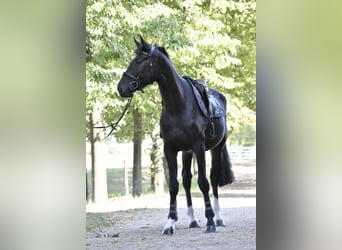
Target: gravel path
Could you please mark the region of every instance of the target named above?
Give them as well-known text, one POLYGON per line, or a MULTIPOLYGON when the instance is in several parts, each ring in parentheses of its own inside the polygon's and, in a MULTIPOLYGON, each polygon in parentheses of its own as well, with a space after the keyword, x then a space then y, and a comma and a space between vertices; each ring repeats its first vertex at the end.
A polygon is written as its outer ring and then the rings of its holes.
POLYGON ((167 220, 169 199, 168 195, 157 197, 153 195, 143 196, 137 199, 127 198, 119 198, 112 200, 106 204, 99 205, 93 204, 87 205, 87 213, 102 212, 110 226, 105 226, 93 229, 86 234, 86 249, 92 250, 109 249, 232 249, 241 250, 256 249, 256 193, 255 166, 236 166, 234 170, 236 178, 236 182, 232 185, 224 187, 219 190, 219 200, 221 208, 221 214, 227 225, 226 227, 219 227, 219 232, 215 233, 204 233, 206 221, 204 214, 204 203, 201 195, 196 195, 193 199, 193 205, 195 213, 201 228, 188 229, 188 218, 186 214, 186 200, 184 196, 178 196, 178 213, 179 219, 176 224, 176 233, 172 236, 168 236, 162 235, 162 230, 167 220))

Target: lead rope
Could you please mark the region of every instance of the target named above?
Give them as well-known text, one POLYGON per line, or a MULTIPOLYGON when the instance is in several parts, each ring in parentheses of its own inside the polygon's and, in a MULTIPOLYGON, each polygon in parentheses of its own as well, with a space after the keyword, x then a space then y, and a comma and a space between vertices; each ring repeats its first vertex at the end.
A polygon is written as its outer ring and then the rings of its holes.
POLYGON ((104 126, 94 126, 94 128, 99 129, 105 129, 111 127, 111 129, 108 135, 102 139, 99 140, 104 140, 110 136, 116 128, 119 123, 124 116, 126 112, 130 106, 130 104, 133 98, 133 96, 129 98, 126 104, 124 109, 119 118, 115 123, 111 123, 110 125, 104 126))

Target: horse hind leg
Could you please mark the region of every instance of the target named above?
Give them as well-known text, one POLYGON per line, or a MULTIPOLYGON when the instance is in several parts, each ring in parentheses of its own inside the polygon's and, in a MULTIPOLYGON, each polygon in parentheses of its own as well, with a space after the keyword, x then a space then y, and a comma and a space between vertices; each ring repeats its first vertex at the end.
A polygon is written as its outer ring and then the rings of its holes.
POLYGON ((226 226, 224 220, 221 215, 218 197, 218 188, 221 176, 220 176, 224 161, 223 160, 222 146, 218 146, 217 148, 211 150, 212 160, 212 165, 210 174, 210 178, 213 191, 213 207, 215 215, 215 222, 217 226, 226 226))
POLYGON ((212 158, 212 166, 210 175, 211 183, 213 190, 213 203, 215 215, 215 222, 217 226, 226 226, 225 222, 221 215, 220 210, 218 195, 218 186, 223 184, 223 185, 232 183, 234 180, 234 175, 231 169, 231 164, 226 146, 224 140, 219 146, 211 150, 212 158))
POLYGON ((195 218, 194 214, 194 210, 192 206, 191 191, 190 193, 191 185, 192 174, 191 171, 191 163, 193 155, 192 152, 182 152, 182 163, 183 167, 182 172, 183 186, 186 194, 187 204, 187 214, 189 218, 189 228, 196 228, 200 227, 195 218))
POLYGON ((197 149, 196 147, 194 151, 195 151, 198 167, 198 184, 204 198, 205 208, 205 216, 207 219, 207 223, 205 232, 209 233, 210 232, 217 232, 217 229, 213 218, 214 218, 215 215, 213 209, 212 209, 210 200, 209 195, 209 183, 206 177, 205 155, 204 145, 197 145, 197 149))
POLYGON ((216 226, 223 227, 227 226, 226 225, 224 220, 222 216, 221 216, 219 203, 218 194, 218 185, 212 183, 213 193, 214 197, 213 198, 213 207, 215 215, 214 221, 215 219, 216 226))

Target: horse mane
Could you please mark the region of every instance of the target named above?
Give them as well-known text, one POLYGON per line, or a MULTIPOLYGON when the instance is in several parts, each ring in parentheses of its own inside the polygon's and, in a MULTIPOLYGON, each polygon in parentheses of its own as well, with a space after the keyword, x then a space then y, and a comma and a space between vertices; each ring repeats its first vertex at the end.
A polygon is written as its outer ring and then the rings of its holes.
POLYGON ((169 59, 169 56, 165 48, 161 46, 155 45, 156 48, 169 59))
MULTIPOLYGON (((164 47, 160 46, 159 46, 155 44, 154 46, 164 55, 169 59, 170 59, 168 53, 164 47)), ((150 46, 148 47, 140 46, 136 49, 135 53, 139 53, 141 51, 149 53, 151 48, 150 46)))

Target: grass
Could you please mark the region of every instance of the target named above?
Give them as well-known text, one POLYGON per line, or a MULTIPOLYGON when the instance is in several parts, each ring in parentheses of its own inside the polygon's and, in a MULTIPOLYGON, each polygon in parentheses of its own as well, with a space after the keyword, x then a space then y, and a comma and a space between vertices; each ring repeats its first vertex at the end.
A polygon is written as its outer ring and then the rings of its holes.
MULTIPOLYGON (((125 173, 123 168, 119 169, 107 169, 107 187, 108 197, 111 198, 112 198, 125 195, 125 184, 124 175, 125 173)), ((130 172, 128 178, 130 178, 130 172)), ((131 182, 130 179, 129 180, 129 182, 131 182)))
POLYGON ((86 216, 86 230, 87 232, 95 228, 107 226, 110 226, 111 224, 111 220, 108 220, 108 215, 105 213, 87 213, 86 216))
MULTIPOLYGON (((113 198, 123 196, 126 194, 125 189, 125 175, 124 168, 120 168, 116 169, 107 169, 107 186, 108 198, 113 198)), ((150 184, 150 176, 149 169, 148 167, 144 167, 143 169, 142 167, 142 185, 143 193, 146 194, 152 193, 154 192, 150 184)), ((132 169, 128 169, 128 174, 129 194, 131 194, 132 188, 132 169)), ((90 191, 92 187, 91 182, 91 171, 88 171, 88 187, 89 191, 90 191)))
MULTIPOLYGON (((107 182, 108 196, 109 198, 122 196, 125 195, 124 176, 124 169, 107 169, 107 182)), ((108 213, 86 213, 86 230, 87 232, 100 227, 104 227, 109 226, 115 223, 113 218, 108 215, 108 213)), ((143 194, 148 194, 154 192, 150 185, 149 175, 148 174, 149 169, 143 170, 143 194)), ((202 195, 198 187, 197 182, 197 174, 192 179, 191 191, 193 196, 195 197, 199 195, 202 195)), ((185 195, 185 192, 182 183, 181 179, 179 178, 179 195, 185 195)), ((132 180, 131 172, 130 170, 128 174, 129 178, 129 186, 131 192, 132 188, 131 184, 132 180)), ((165 182, 164 191, 168 194, 168 188, 165 182)), ((88 174, 89 181, 90 179, 90 171, 88 174)), ((91 187, 89 184, 89 190, 91 187)))

